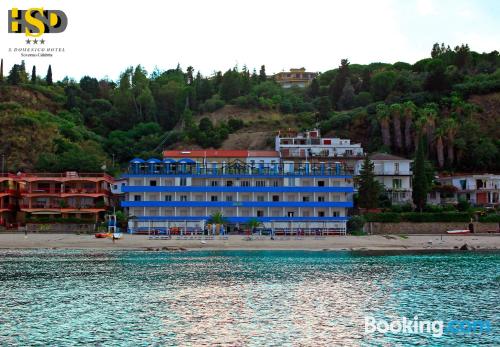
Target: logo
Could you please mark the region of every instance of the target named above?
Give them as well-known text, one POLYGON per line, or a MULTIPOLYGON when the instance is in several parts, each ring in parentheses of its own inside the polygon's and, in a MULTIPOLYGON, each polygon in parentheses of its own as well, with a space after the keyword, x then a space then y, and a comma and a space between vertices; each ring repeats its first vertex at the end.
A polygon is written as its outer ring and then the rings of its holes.
POLYGON ((68 23, 68 19, 65 13, 60 10, 45 10, 42 8, 32 8, 25 10, 20 10, 16 8, 11 8, 13 9, 8 11, 8 33, 23 33, 29 37, 39 37, 44 34, 61 33, 66 29, 68 23))
POLYGON ((430 334, 434 337, 440 337, 444 334, 468 334, 466 335, 489 333, 491 332, 491 321, 485 320, 452 320, 446 323, 441 320, 420 320, 417 315, 412 319, 405 317, 396 320, 388 321, 381 319, 377 319, 371 316, 365 316, 365 333, 370 334, 377 332, 383 334, 387 333, 398 334, 430 334))

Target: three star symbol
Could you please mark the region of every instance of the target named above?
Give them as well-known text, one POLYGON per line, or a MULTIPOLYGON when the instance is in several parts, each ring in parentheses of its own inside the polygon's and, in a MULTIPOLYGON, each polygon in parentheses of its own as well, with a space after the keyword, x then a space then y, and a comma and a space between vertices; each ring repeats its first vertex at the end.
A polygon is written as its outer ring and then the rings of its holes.
POLYGON ((42 44, 45 44, 45 40, 43 39, 42 38, 39 42, 36 38, 32 40, 28 39, 26 40, 26 44, 32 44, 30 43, 36 44, 40 43, 40 44, 44 45, 42 44))

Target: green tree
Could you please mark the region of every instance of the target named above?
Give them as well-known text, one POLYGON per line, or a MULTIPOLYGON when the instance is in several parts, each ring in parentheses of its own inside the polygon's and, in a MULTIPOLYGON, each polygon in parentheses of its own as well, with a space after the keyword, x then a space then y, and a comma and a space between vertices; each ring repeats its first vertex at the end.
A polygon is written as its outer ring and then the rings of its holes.
POLYGON ((220 86, 220 95, 222 99, 226 101, 230 101, 234 99, 240 95, 241 86, 241 82, 240 75, 237 71, 233 70, 229 70, 222 76, 222 80, 220 86))
POLYGON ((309 96, 314 99, 320 95, 320 87, 317 79, 315 78, 314 78, 311 83, 309 87, 309 96))
POLYGON ((24 61, 20 64, 14 64, 11 69, 7 78, 7 82, 11 85, 18 85, 24 83, 26 83, 28 79, 25 69, 24 61))
POLYGON ((315 98, 314 105, 315 107, 318 112, 319 118, 319 119, 323 120, 327 118, 332 108, 331 102, 329 97, 325 96, 324 97, 320 97, 316 99, 315 98))
POLYGON ((447 150, 447 157, 449 165, 451 166, 453 165, 455 160, 454 149, 454 145, 455 137, 457 133, 458 129, 458 124, 456 120, 452 118, 448 118, 444 120, 442 125, 446 132, 447 146, 446 144, 447 150))
POLYGON ((366 156, 361 167, 359 174, 358 203, 359 207, 364 208, 370 209, 378 207, 378 199, 381 189, 379 182, 376 181, 374 173, 374 165, 372 161, 366 156))
POLYGON ((401 122, 401 118, 402 108, 401 104, 397 103, 390 105, 390 112, 392 116, 392 120, 394 132, 394 139, 395 145, 398 151, 402 151, 403 146, 402 143, 401 122))
POLYGON ((390 93, 393 89, 396 83, 397 75, 394 71, 384 71, 376 73, 371 79, 370 84, 371 93, 376 101, 385 100, 390 93))
POLYGON ((49 65, 47 73, 45 80, 46 80, 47 85, 51 85, 53 84, 52 75, 52 70, 51 65, 49 65))
POLYGON ((447 80, 445 72, 446 67, 442 60, 438 58, 431 60, 427 65, 427 70, 428 74, 424 85, 426 90, 434 92, 442 92, 448 90, 450 87, 447 80))
POLYGON ((426 162, 424 146, 422 139, 419 141, 416 153, 416 157, 414 166, 413 187, 413 201, 416 206, 420 212, 422 212, 427 200, 427 194, 429 191, 428 179, 427 178, 426 162))
POLYGON ((36 67, 37 66, 33 65, 31 77, 31 81, 32 83, 36 83, 36 67))
POLYGON ((345 109, 349 109, 353 107, 355 94, 354 92, 354 88, 351 83, 350 79, 347 79, 338 102, 338 109, 342 110, 345 109))
POLYGON ((227 222, 227 220, 221 211, 215 211, 209 218, 208 223, 213 224, 226 224, 227 222))
POLYGON ((446 135, 446 129, 443 127, 438 127, 435 132, 436 154, 437 159, 439 168, 443 169, 444 165, 444 138, 446 135))
POLYGON ((265 65, 262 65, 259 72, 259 81, 261 82, 265 82, 267 79, 266 71, 265 70, 265 65))
POLYGON ((422 121, 424 125, 424 132, 426 135, 427 139, 428 151, 431 152, 435 137, 434 132, 435 132, 437 115, 438 115, 437 109, 437 105, 433 104, 427 104, 420 112, 422 121))
POLYGON ((407 153, 411 150, 412 146, 412 139, 411 132, 413 120, 416 112, 416 107, 415 105, 412 101, 408 101, 403 104, 404 123, 405 121, 404 128, 404 132, 405 146, 407 153))
POLYGON ((339 100, 342 95, 342 92, 348 78, 350 78, 350 71, 349 67, 350 63, 349 63, 348 59, 342 59, 336 75, 334 79, 330 82, 329 89, 329 94, 331 101, 332 106, 336 106, 339 100))
POLYGON ((255 218, 250 218, 246 223, 251 232, 258 227, 261 223, 258 219, 254 217, 255 218))
POLYGON ((382 134, 383 145, 388 149, 392 148, 391 147, 390 124, 390 113, 388 108, 386 104, 381 103, 376 106, 376 112, 378 121, 379 121, 382 134))
POLYGON ((88 94, 91 98, 98 98, 99 94, 99 83, 96 78, 94 78, 87 76, 85 76, 80 79, 80 83, 79 83, 81 90, 88 94))

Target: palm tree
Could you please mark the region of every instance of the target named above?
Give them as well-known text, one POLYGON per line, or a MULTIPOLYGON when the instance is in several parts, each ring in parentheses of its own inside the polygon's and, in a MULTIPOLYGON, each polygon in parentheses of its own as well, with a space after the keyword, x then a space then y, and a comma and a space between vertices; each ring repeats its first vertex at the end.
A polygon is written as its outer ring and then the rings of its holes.
POLYGON ((261 222, 256 218, 252 218, 248 220, 247 223, 246 223, 251 232, 261 224, 261 222))
POLYGON ((390 115, 388 108, 385 104, 382 103, 377 105, 376 110, 377 117, 380 123, 382 135, 383 145, 388 148, 392 147, 391 146, 390 127, 389 123, 390 115))
POLYGON ((403 146, 402 145, 401 121, 401 115, 402 109, 401 104, 397 103, 390 105, 390 112, 392 116, 395 140, 395 144, 398 151, 401 151, 403 146))
POLYGON ((414 116, 416 111, 416 107, 414 103, 412 101, 408 101, 403 104, 403 111, 405 124, 404 125, 404 131, 405 147, 408 154, 411 150, 412 146, 411 129, 414 116))
POLYGON ((435 137, 436 147, 437 159, 439 168, 443 168, 444 166, 444 146, 443 139, 446 135, 447 133, 445 128, 444 127, 440 127, 435 130, 435 137))
POLYGON ((455 138, 458 129, 458 125, 457 121, 453 118, 448 118, 443 121, 442 127, 446 130, 447 146, 447 152, 448 164, 453 165, 455 158, 454 152, 455 138))
POLYGON ((427 138, 429 153, 431 153, 432 144, 435 137, 434 133, 436 125, 437 112, 436 108, 431 105, 424 107, 422 111, 422 117, 424 117, 425 121, 425 131, 427 138))
POLYGON ((426 135, 427 131, 426 124, 426 118, 421 114, 419 118, 415 121, 415 129, 414 140, 415 148, 418 148, 419 144, 419 142, 423 140, 423 136, 426 135))
POLYGON ((216 211, 218 212, 214 212, 210 217, 208 221, 211 224, 225 224, 227 221, 227 219, 226 219, 221 211, 216 211))

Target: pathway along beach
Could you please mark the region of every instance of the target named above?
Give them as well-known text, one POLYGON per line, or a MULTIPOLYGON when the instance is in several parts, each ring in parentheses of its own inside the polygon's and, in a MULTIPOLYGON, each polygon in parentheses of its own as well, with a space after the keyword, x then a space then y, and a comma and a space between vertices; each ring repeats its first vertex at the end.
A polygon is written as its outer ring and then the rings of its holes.
POLYGON ((96 239, 93 234, 61 234, 35 233, 26 235, 22 233, 1 233, 0 238, 0 249, 45 249, 49 248, 64 249, 98 249, 131 250, 268 250, 332 250, 379 251, 392 250, 396 251, 431 250, 457 250, 465 244, 469 250, 500 250, 500 234, 438 235, 379 235, 357 236, 332 236, 321 239, 306 237, 299 239, 294 238, 271 240, 267 237, 248 241, 244 235, 231 235, 225 241, 217 237, 213 240, 179 240, 174 236, 171 240, 150 239, 145 235, 131 235, 125 234, 122 239, 116 240, 114 244, 111 239, 96 239))

